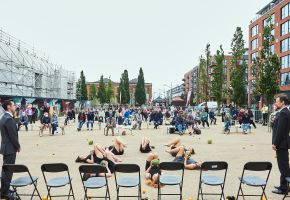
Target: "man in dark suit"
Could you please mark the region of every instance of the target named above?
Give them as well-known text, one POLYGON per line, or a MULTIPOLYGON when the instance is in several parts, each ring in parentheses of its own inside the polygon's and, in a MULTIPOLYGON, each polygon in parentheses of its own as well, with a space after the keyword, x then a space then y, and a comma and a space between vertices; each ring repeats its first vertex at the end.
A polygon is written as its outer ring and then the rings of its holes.
MULTIPOLYGON (((5 111, 5 113, 0 120, 1 142, 0 152, 3 156, 3 164, 15 164, 16 157, 16 153, 21 151, 20 150, 20 146, 18 138, 18 133, 15 120, 13 118, 13 114, 15 111, 15 107, 14 102, 10 100, 7 100, 3 102, 2 106, 5 111)), ((9 190, 10 182, 12 178, 12 174, 10 173, 4 173, 2 169, 1 188, 1 199, 9 199, 9 190)))
POLYGON ((275 96, 276 100, 276 105, 278 110, 279 110, 274 121, 273 128, 272 144, 272 148, 275 152, 276 151, 278 167, 281 175, 280 176, 280 186, 275 188, 272 192, 278 194, 284 194, 288 193, 288 186, 287 182, 285 178, 290 176, 289 164, 289 160, 288 147, 290 144, 288 144, 288 140, 290 128, 290 112, 286 106, 289 103, 287 95, 282 94, 275 96))

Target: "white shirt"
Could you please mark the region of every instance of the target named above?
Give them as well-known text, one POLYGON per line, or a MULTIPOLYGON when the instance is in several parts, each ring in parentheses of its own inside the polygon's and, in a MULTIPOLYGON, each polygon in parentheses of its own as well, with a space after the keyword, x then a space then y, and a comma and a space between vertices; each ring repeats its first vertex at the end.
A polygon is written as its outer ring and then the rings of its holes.
POLYGON ((6 111, 5 113, 8 113, 13 119, 13 117, 12 113, 6 111))

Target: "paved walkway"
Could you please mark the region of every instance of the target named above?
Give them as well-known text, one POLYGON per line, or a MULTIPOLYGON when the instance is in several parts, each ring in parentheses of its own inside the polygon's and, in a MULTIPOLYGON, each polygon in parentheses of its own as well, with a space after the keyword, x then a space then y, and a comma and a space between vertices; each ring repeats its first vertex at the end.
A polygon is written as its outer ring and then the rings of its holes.
MULTIPOLYGON (((269 161, 273 163, 273 169, 269 181, 266 194, 273 200, 283 199, 282 197, 271 193, 273 186, 279 183, 279 174, 274 153, 271 148, 271 133, 267 132, 267 128, 257 124, 258 129, 253 129, 251 134, 245 135, 238 133, 232 133, 229 135, 222 134, 222 124, 218 118, 218 124, 202 130, 202 135, 191 136, 187 135, 182 136, 182 143, 188 146, 194 146, 196 153, 193 157, 196 160, 211 161, 223 160, 229 162, 229 168, 225 188, 225 194, 236 196, 239 185, 238 176, 241 176, 243 165, 248 161, 269 161), (212 139, 213 144, 207 144, 208 139, 212 139)), ((46 190, 40 168, 42 163, 64 162, 68 165, 73 177, 73 188, 77 199, 83 199, 84 194, 78 170, 79 164, 74 162, 78 155, 88 155, 92 147, 88 145, 87 140, 92 140, 105 146, 111 145, 113 136, 104 136, 103 129, 99 131, 97 125, 93 131, 88 131, 84 129, 80 132, 76 132, 76 124, 69 124, 66 128, 65 135, 48 136, 48 131, 45 132, 43 137, 38 137, 38 130, 26 132, 22 129, 19 134, 20 135, 21 151, 17 156, 17 163, 27 165, 34 176, 39 176, 39 189, 43 197, 46 193, 46 190)), ((142 187, 145 193, 142 197, 148 197, 151 199, 157 199, 157 190, 145 185, 144 174, 144 168, 147 155, 139 152, 139 147, 142 136, 148 137, 155 148, 155 151, 160 155, 161 161, 170 161, 174 158, 164 152, 166 148, 162 145, 177 135, 167 135, 165 125, 156 130, 151 126, 147 129, 146 127, 142 130, 133 131, 134 135, 122 136, 128 145, 124 155, 120 156, 124 163, 135 163, 141 166, 142 187)), ((192 171, 186 170, 185 174, 183 194, 184 199, 191 197, 195 200, 197 197, 199 175, 199 171, 192 171)), ((114 177, 109 180, 111 196, 114 200, 116 195, 114 177)), ((259 195, 261 192, 259 188, 253 190, 249 188, 249 192, 257 191, 259 195)), ((123 190, 127 194, 133 194, 134 190, 123 190)), ((177 197, 165 197, 162 199, 177 199, 177 197)), ((218 197, 209 197, 205 199, 218 199, 218 197)), ((211 192, 219 190, 209 188, 211 192)), ((165 186, 164 191, 169 189, 173 189, 165 186)), ((251 199, 259 199, 257 198, 248 198, 251 199)), ((232 132, 236 131, 232 128, 232 132)))

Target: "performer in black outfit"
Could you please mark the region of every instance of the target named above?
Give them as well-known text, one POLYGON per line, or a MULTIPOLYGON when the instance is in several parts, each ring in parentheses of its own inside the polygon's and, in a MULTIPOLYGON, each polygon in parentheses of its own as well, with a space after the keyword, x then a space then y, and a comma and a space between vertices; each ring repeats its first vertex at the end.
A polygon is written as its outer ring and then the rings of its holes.
POLYGON ((278 194, 287 194, 288 192, 288 186, 287 182, 285 178, 290 176, 288 146, 290 145, 288 141, 290 128, 290 112, 286 106, 288 103, 288 98, 286 95, 282 94, 276 97, 276 105, 279 110, 274 121, 273 129, 272 144, 272 148, 275 152, 276 151, 278 167, 281 175, 280 176, 280 186, 275 188, 272 192, 278 194))

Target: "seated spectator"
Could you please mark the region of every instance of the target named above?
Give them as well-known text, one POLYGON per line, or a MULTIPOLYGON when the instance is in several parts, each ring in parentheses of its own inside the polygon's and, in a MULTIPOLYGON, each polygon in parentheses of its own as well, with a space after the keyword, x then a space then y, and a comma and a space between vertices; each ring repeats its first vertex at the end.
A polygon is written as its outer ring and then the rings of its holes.
POLYGON ((238 113, 237 119, 240 125, 242 124, 242 121, 245 111, 243 108, 239 110, 241 111, 238 113))
POLYGON ((157 129, 159 125, 163 124, 161 122, 162 118, 161 120, 162 116, 162 112, 161 115, 159 113, 155 112, 154 113, 152 116, 153 117, 152 120, 154 123, 154 129, 157 129))
POLYGON ((86 117, 87 119, 87 130, 89 130, 89 124, 90 126, 91 124, 91 129, 90 130, 93 130, 94 119, 95 117, 93 111, 92 110, 88 112, 86 117))
POLYGON ((246 111, 246 114, 245 112, 241 120, 241 126, 243 130, 243 133, 246 134, 248 133, 248 129, 250 128, 250 124, 251 120, 249 115, 246 111))
POLYGON ((146 160, 145 171, 146 183, 147 185, 151 185, 156 188, 158 187, 158 179, 161 174, 161 171, 159 167, 160 161, 159 156, 155 153, 156 154, 150 153, 147 158, 146 160))
POLYGON ((176 121, 175 125, 176 129, 180 135, 183 135, 186 128, 186 122, 184 118, 183 117, 182 113, 179 113, 179 114, 176 121))
POLYGON ((19 131, 21 126, 24 125, 25 126, 25 130, 28 131, 28 126, 29 120, 27 115, 25 111, 24 110, 21 114, 18 124, 18 131, 19 131))
POLYGON ((190 111, 187 116, 186 121, 186 122, 189 132, 190 136, 193 132, 193 128, 195 124, 195 122, 194 118, 192 114, 192 111, 190 111))
POLYGON ((141 141, 140 148, 141 149, 139 149, 141 153, 148 153, 152 151, 150 144, 150 142, 148 138, 144 137, 143 137, 141 141))
POLYGON ((211 125, 213 121, 216 126, 216 123, 217 119, 216 119, 214 111, 211 109, 209 113, 209 117, 211 122, 210 123, 211 125))
POLYGON ((230 132, 231 122, 231 117, 230 113, 226 112, 224 118, 224 132, 228 134, 230 132))
POLYGON ((51 118, 52 133, 53 136, 55 132, 56 130, 57 132, 58 122, 58 117, 56 112, 54 111, 51 118))
POLYGON ((41 119, 41 123, 40 130, 39 134, 41 138, 43 136, 43 132, 44 128, 49 128, 49 133, 51 133, 51 120, 49 116, 47 111, 45 111, 43 117, 41 119))
POLYGON ((201 122, 201 116, 200 111, 197 111, 194 117, 194 118, 197 124, 198 123, 200 126, 201 122))
POLYGON ((122 141, 121 137, 116 137, 113 141, 113 145, 109 146, 108 149, 115 155, 123 155, 124 153, 124 148, 126 147, 126 143, 125 145, 124 141, 122 141))
POLYGON ((86 115, 84 110, 82 110, 78 115, 78 122, 79 122, 77 130, 79 131, 83 128, 82 127, 86 120, 86 115))
POLYGON ((125 113, 124 111, 124 124, 127 125, 131 125, 130 117, 131 117, 129 109, 126 109, 125 113))
POLYGON ((113 116, 111 115, 107 118, 106 122, 107 120, 106 129, 106 134, 107 136, 110 128, 112 131, 112 136, 114 136, 114 128, 116 127, 115 118, 111 117, 113 116))
POLYGON ((133 125, 133 129, 137 129, 137 127, 140 131, 141 129, 142 121, 142 117, 141 110, 139 110, 138 113, 135 114, 135 124, 133 125))

